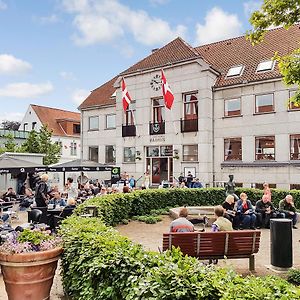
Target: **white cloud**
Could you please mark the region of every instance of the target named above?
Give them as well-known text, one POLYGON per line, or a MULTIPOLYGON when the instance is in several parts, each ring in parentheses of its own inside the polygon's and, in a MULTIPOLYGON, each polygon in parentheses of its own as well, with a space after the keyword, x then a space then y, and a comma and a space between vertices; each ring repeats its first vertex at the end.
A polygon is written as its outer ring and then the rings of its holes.
POLYGON ((72 97, 73 102, 77 104, 78 105, 80 105, 87 97, 90 93, 90 91, 83 89, 78 89, 73 92, 72 97))
POLYGON ((39 19, 40 23, 45 24, 52 24, 60 22, 60 18, 57 15, 53 14, 52 15, 41 17, 39 19))
POLYGON ((178 25, 177 27, 172 29, 168 23, 161 19, 149 16, 148 13, 142 10, 133 10, 129 7, 122 4, 117 0, 103 0, 99 1, 89 0, 63 0, 63 6, 68 12, 75 15, 73 23, 77 31, 73 38, 76 44, 84 46, 99 43, 108 43, 128 33, 132 34, 137 41, 146 45, 150 45, 161 44, 171 40, 179 35, 184 36, 186 31, 186 27, 182 25, 178 25))
POLYGON ((164 5, 170 1, 168 0, 150 0, 150 3, 154 6, 160 5, 164 5))
POLYGON ((7 5, 4 1, 0 0, 0 12, 2 10, 6 10, 7 9, 7 5))
POLYGON ((72 72, 62 71, 61 70, 60 74, 59 74, 62 79, 72 81, 76 80, 76 77, 72 72))
POLYGON ((24 117, 24 113, 16 112, 1 112, 0 115, 0 124, 3 121, 20 121, 18 122, 22 121, 23 117, 24 117))
POLYGON ((196 24, 196 41, 197 45, 205 44, 237 36, 241 34, 242 30, 242 24, 236 15, 225 12, 219 7, 215 7, 206 14, 205 21, 204 25, 200 24, 196 24))
POLYGON ((14 56, 7 54, 0 54, 0 75, 3 74, 16 74, 23 73, 32 69, 32 66, 27 62, 20 59, 14 57, 14 56))
POLYGON ((255 11, 260 9, 262 4, 262 1, 258 1, 252 0, 250 1, 246 1, 248 2, 243 3, 244 10, 244 14, 245 14, 247 18, 250 18, 251 14, 255 11))
POLYGON ((38 84, 34 84, 23 82, 19 82, 21 83, 13 83, 9 84, 4 87, 0 88, 0 97, 4 97, 25 98, 34 98, 50 92, 54 89, 51 83, 49 82, 38 84))

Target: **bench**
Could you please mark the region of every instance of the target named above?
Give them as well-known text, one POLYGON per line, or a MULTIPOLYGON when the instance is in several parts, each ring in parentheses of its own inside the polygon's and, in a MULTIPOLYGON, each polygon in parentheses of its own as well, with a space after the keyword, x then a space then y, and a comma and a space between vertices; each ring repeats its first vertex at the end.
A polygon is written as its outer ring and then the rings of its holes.
POLYGON ((172 248, 172 246, 179 247, 183 254, 201 259, 222 259, 226 258, 230 259, 237 258, 249 258, 249 271, 255 271, 255 263, 254 254, 258 252, 259 248, 261 232, 257 230, 244 230, 242 231, 233 231, 211 232, 198 232, 174 233, 172 232, 163 234, 163 251, 165 251, 172 248))

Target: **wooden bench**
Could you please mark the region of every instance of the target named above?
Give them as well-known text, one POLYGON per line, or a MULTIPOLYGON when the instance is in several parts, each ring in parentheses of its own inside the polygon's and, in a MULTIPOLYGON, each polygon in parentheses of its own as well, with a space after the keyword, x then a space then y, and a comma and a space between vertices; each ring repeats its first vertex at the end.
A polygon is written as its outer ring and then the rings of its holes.
POLYGON ((255 263, 254 254, 258 252, 259 248, 261 232, 257 230, 243 230, 241 231, 206 232, 169 233, 163 234, 163 251, 165 251, 172 248, 172 246, 179 247, 183 254, 201 259, 222 259, 226 258, 230 259, 235 258, 249 258, 249 271, 255 271, 255 263))

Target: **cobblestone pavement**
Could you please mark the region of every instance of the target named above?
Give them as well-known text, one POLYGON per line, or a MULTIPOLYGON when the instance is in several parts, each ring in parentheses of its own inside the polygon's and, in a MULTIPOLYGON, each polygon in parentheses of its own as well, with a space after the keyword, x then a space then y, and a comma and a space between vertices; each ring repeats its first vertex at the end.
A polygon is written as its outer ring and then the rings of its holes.
MULTIPOLYGON (((162 232, 169 232, 169 225, 172 219, 168 216, 164 216, 162 221, 155 224, 149 224, 151 225, 136 221, 132 221, 127 225, 121 225, 117 226, 117 230, 123 235, 126 236, 135 242, 143 245, 146 250, 158 251, 158 247, 161 247, 162 241, 162 232)), ((255 275, 277 274, 267 268, 270 263, 270 231, 266 229, 261 229, 262 233, 260 249, 255 259, 256 270, 255 275)), ((244 275, 249 274, 248 267, 248 259, 229 259, 218 262, 222 266, 227 266, 231 267, 239 273, 244 275)), ((300 229, 293 229, 293 266, 300 269, 300 229)), ((59 267, 56 273, 51 291, 51 300, 56 300, 67 299, 64 295, 61 280, 59 273, 59 267)), ((7 300, 4 283, 1 274, 0 279, 0 300, 7 300)), ((14 221, 12 225, 16 226, 25 222, 27 217, 27 212, 21 212, 19 221, 14 221)))

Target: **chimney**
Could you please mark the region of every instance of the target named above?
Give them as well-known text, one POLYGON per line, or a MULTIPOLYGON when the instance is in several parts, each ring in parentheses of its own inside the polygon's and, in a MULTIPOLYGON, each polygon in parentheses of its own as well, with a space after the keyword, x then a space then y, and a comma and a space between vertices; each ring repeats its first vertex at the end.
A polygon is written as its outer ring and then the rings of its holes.
POLYGON ((153 53, 157 51, 158 49, 159 51, 159 48, 155 48, 151 50, 151 53, 153 53))

